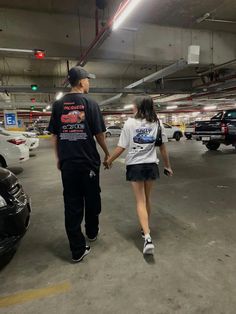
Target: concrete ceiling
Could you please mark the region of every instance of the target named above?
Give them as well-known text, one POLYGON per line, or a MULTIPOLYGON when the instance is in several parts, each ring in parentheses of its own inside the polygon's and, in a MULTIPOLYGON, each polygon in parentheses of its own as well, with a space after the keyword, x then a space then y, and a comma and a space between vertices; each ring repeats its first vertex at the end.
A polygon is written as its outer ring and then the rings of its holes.
MULTIPOLYGON (((186 88, 191 92, 192 87, 203 83, 198 77, 198 73, 209 69, 215 65, 218 65, 236 58, 236 24, 205 22, 199 24, 195 21, 206 13, 210 13, 213 19, 236 20, 236 0, 230 0, 157 0, 145 0, 145 5, 140 4, 136 11, 119 31, 112 34, 91 57, 86 65, 87 70, 97 75, 97 80, 92 83, 92 87, 99 88, 122 88, 131 83, 171 64, 182 58, 187 58, 188 46, 192 44, 201 45, 201 58, 199 66, 192 66, 184 70, 177 72, 165 79, 165 86, 167 90, 180 90, 186 88)), ((0 40, 3 47, 28 49, 42 48, 47 50, 47 58, 43 60, 35 60, 32 55, 10 54, 0 53, 0 85, 27 86, 35 82, 42 87, 41 92, 35 96, 38 101, 49 101, 54 98, 53 91, 43 93, 43 88, 61 88, 67 74, 67 59, 71 67, 75 65, 81 53, 85 51, 95 36, 95 0, 67 0, 67 2, 59 0, 20 0, 0 0, 0 40)), ((109 0, 107 9, 98 12, 100 24, 108 19, 118 7, 120 0, 109 0)), ((28 101, 32 98, 32 94, 12 92, 12 99, 19 102, 28 101)), ((231 76, 235 75, 236 63, 226 66, 231 76)), ((102 94, 95 94, 99 102, 107 98, 107 92, 102 94)), ((126 96, 121 99, 121 104, 130 102, 130 98, 126 96)), ((151 83, 148 88, 156 88, 161 86, 151 83)))
MULTIPOLYGON (((218 19, 236 21, 236 0, 206 0, 208 1, 196 0, 145 0, 145 5, 141 7, 132 19, 134 21, 169 26, 186 27, 232 32, 236 32, 236 24, 232 24, 209 22, 196 23, 197 19, 207 13, 211 13, 213 19, 218 19)), ((20 0, 22 1, 14 0, 1 0, 0 2, 1 8, 21 9, 39 12, 56 13, 76 15, 80 15, 91 18, 94 18, 95 14, 95 0, 68 0, 65 6, 65 1, 61 0, 20 0)), ((107 7, 104 11, 100 11, 100 17, 106 19, 115 11, 121 1, 122 0, 109 0, 107 7)))

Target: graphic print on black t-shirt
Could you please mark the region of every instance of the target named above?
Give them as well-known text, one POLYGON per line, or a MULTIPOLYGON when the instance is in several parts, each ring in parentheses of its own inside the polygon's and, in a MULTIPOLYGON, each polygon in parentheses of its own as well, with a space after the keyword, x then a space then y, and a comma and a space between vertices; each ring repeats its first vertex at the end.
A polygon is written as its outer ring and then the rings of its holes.
POLYGON ((84 113, 85 108, 84 105, 76 105, 75 103, 71 102, 64 102, 64 108, 63 113, 61 116, 61 127, 60 140, 66 140, 70 141, 85 140, 88 138, 88 134, 86 133, 84 120, 85 122, 85 111, 84 113))
POLYGON ((87 97, 87 95, 76 93, 65 94, 63 98, 53 104, 52 114, 48 129, 51 133, 57 136, 58 140, 58 153, 60 162, 63 167, 70 165, 72 168, 75 163, 82 165, 82 169, 98 170, 100 165, 100 157, 97 150, 94 136, 106 131, 104 121, 98 104, 94 101, 87 97))

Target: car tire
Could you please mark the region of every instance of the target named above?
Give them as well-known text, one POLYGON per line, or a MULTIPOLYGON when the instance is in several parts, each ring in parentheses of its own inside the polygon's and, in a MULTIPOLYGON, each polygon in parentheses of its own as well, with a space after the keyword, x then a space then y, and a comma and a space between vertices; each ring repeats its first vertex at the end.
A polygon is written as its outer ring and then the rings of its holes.
POLYGON ((1 155, 0 158, 0 167, 5 168, 7 167, 7 165, 5 160, 1 155))
POLYGON ((192 135, 190 134, 188 135, 186 135, 186 137, 188 140, 192 139, 192 135))
POLYGON ((215 151, 218 150, 219 146, 220 148, 220 143, 214 142, 208 142, 206 145, 207 149, 211 151, 215 151))
POLYGON ((106 135, 106 137, 111 137, 111 133, 109 132, 107 132, 106 135))
POLYGON ((174 138, 176 141, 180 141, 181 138, 181 134, 178 132, 174 134, 174 138))

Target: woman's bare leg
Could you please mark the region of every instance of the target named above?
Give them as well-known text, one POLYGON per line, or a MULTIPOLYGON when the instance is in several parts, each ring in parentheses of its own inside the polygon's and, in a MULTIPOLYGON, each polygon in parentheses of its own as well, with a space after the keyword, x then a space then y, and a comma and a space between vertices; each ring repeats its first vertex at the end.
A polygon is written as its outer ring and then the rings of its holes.
POLYGON ((134 193, 136 198, 137 208, 137 213, 139 218, 140 224, 142 228, 145 235, 150 233, 149 224, 148 213, 147 211, 146 202, 145 187, 144 182, 132 182, 132 185, 134 193))
POLYGON ((151 208, 150 195, 153 187, 154 181, 152 180, 148 181, 145 181, 144 184, 145 191, 146 201, 146 206, 149 218, 150 218, 151 212, 151 208))

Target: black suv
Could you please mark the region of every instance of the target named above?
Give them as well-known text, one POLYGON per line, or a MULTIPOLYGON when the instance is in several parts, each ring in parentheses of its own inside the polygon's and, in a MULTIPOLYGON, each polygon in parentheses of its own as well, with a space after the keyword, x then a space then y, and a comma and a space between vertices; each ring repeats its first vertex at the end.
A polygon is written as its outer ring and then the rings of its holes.
POLYGON ((31 209, 29 197, 25 193, 22 187, 13 173, 6 169, 0 168, 0 262, 2 262, 6 256, 12 256, 14 253, 20 240, 25 233, 29 225, 31 209))

